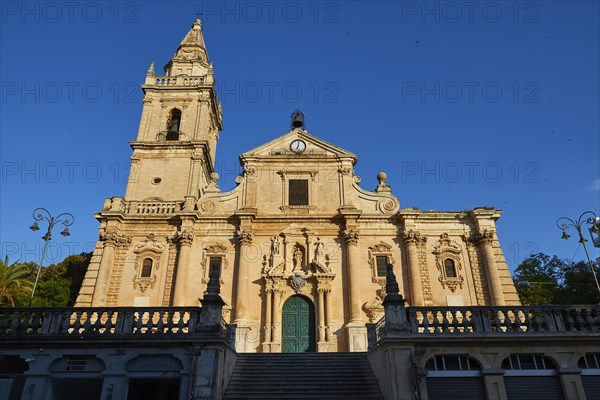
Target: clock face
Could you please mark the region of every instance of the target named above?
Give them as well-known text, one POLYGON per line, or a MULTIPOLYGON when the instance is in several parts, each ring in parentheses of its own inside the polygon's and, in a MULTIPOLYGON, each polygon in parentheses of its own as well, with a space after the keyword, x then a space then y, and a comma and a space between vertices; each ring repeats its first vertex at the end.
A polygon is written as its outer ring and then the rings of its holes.
POLYGON ((298 139, 293 141, 292 141, 290 145, 290 150, 296 153, 300 153, 304 151, 306 148, 306 143, 303 141, 298 139))

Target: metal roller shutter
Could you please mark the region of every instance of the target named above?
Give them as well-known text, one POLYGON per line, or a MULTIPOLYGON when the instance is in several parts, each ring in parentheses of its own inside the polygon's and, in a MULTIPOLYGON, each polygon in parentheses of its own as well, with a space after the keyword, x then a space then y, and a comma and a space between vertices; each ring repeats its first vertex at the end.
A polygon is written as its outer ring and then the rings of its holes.
POLYGON ((486 398, 484 385, 482 377, 468 377, 464 378, 460 377, 436 377, 432 378, 426 378, 427 391, 429 400, 449 400, 453 399, 468 400, 485 400, 486 398))
POLYGON ((508 400, 531 400, 535 399, 546 400, 564 400, 562 387, 558 376, 505 376, 504 381, 508 400))
POLYGON ((585 394, 586 394, 587 400, 600 400, 600 375, 582 375, 581 378, 585 394))

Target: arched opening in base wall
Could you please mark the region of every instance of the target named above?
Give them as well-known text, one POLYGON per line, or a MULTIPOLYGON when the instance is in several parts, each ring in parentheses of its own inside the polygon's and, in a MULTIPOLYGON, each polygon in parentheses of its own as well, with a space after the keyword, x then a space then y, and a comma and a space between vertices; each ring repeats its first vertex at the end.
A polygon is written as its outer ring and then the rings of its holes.
POLYGON ((19 356, 5 355, 0 357, 0 399, 16 400, 21 399, 23 391, 25 380, 23 373, 29 369, 29 366, 25 360, 19 356))
POLYGON ((311 300, 303 296, 295 295, 287 299, 283 307, 282 316, 282 353, 316 352, 316 346, 315 312, 314 305, 311 300))
POLYGON ((431 400, 477 400, 486 399, 485 389, 479 363, 474 359, 466 355, 437 355, 426 362, 426 383, 428 398, 431 400))

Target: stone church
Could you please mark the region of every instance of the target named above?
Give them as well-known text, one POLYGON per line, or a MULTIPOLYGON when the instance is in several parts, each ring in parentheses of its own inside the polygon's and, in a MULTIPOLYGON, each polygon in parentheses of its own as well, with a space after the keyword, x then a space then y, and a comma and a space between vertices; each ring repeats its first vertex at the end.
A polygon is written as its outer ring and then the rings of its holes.
POLYGON ((495 223, 502 211, 481 207, 468 211, 427 211, 401 207, 383 172, 365 182, 355 175, 356 155, 306 131, 302 111, 293 112, 288 132, 239 156, 244 172, 236 179, 237 187, 224 193, 214 169, 217 143, 223 127, 221 107, 216 95, 214 73, 204 41, 201 23, 197 19, 164 69, 164 75, 156 75, 153 63, 146 74, 142 115, 136 140, 130 143, 132 165, 125 196, 108 198, 96 216, 100 223, 98 242, 75 306, 199 306, 211 271, 218 271, 224 305, 224 322, 237 324, 237 352, 338 352, 367 350, 367 323, 374 323, 382 316, 386 266, 392 264, 402 296, 413 306, 450 306, 519 305, 519 300, 496 234, 495 223))

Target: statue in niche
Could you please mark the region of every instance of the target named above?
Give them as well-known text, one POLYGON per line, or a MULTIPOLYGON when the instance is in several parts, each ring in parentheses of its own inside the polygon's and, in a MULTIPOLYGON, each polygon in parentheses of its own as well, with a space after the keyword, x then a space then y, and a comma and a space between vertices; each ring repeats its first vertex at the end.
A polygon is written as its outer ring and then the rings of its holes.
POLYGON ((297 271, 302 269, 303 253, 300 247, 296 247, 296 248, 293 254, 293 265, 294 263, 293 271, 297 271))
POLYGON ((279 250, 280 246, 279 237, 276 235, 271 238, 271 258, 274 259, 276 255, 279 255, 279 250))
POLYGON ((317 241, 315 243, 315 249, 314 262, 317 263, 322 264, 324 260, 324 245, 320 237, 317 237, 317 241))

